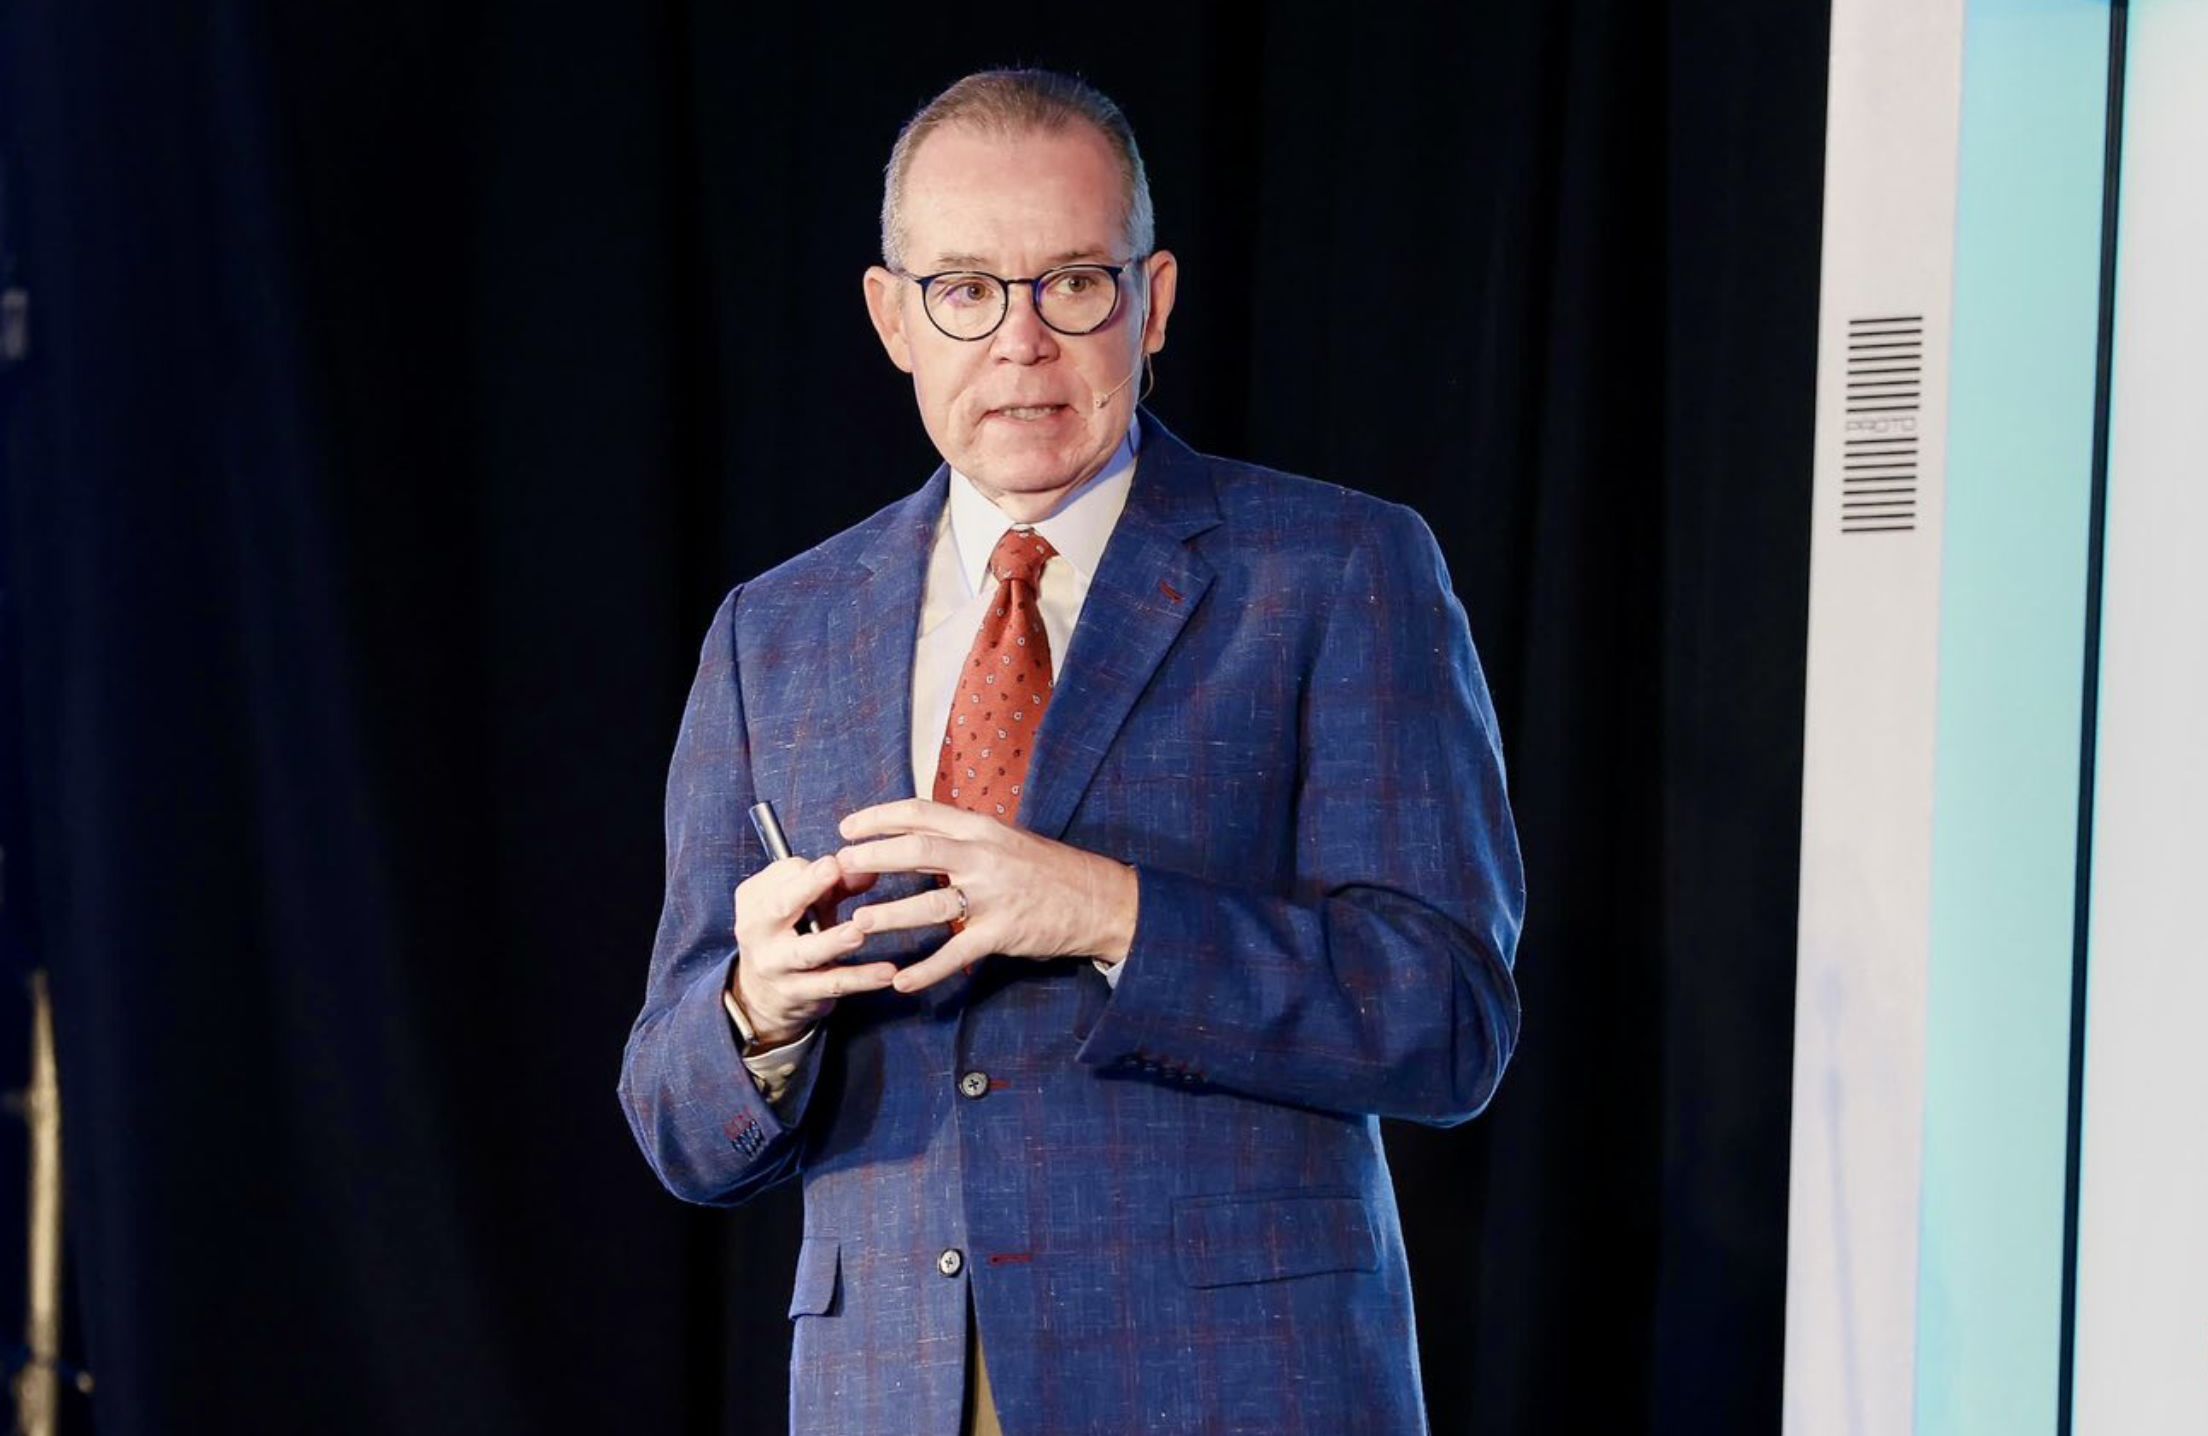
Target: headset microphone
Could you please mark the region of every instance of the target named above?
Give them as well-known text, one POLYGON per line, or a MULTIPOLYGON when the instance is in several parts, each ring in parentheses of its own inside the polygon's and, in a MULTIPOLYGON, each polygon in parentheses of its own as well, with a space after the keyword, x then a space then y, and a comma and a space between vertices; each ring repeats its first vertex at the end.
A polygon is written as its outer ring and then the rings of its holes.
POLYGON ((1097 399, 1095 408, 1100 411, 1142 371, 1147 356, 1143 356, 1124 378, 1097 399))

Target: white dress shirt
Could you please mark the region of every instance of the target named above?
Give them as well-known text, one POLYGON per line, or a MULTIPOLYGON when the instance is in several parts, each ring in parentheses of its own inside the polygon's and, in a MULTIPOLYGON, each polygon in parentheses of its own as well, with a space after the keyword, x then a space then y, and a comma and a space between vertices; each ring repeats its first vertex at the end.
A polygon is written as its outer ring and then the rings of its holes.
MULTIPOLYGON (((931 796, 959 674, 999 583, 989 571, 989 560, 1001 536, 1016 523, 954 468, 928 562, 913 664, 911 754, 915 794, 931 796)), ((1029 524, 1057 550, 1040 575, 1038 605, 1048 638, 1054 681, 1059 674, 1090 585, 1130 490, 1141 440, 1137 420, 1102 470, 1066 496, 1048 515, 1029 524)), ((817 1027, 791 1042, 743 1059, 770 1101, 780 1099, 809 1047, 817 1027)), ((754 1036, 729 993, 724 1002, 747 1046, 754 1036)), ((1108 983, 1117 986, 1118 964, 1096 963, 1108 983)))

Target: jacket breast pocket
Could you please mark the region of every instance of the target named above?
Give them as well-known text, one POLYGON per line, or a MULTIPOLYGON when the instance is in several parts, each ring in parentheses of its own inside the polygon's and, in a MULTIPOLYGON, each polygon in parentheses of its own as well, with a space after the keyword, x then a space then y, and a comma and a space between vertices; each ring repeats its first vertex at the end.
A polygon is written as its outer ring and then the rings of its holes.
POLYGON ((806 1315, 833 1315, 838 1292, 840 1265, 840 1242, 833 1238, 806 1238, 801 1242, 793 1291, 788 1313, 791 1319, 806 1315))
POLYGON ((1366 1203, 1353 1191, 1223 1195, 1180 1199, 1175 1203, 1173 1226, 1179 1272, 1190 1287, 1203 1288, 1268 1281, 1334 1271, 1368 1272, 1378 1270, 1377 1242, 1366 1203))

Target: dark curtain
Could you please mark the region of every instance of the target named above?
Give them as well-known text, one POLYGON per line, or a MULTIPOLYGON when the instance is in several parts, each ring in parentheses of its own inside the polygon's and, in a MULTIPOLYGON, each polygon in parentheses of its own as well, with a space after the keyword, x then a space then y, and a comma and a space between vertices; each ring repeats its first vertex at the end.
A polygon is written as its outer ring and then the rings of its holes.
POLYGON ((1080 69, 1126 105, 1144 145, 1183 289, 1152 407, 1195 444, 1409 501, 1441 536, 1498 700, 1529 872, 1524 1046, 1491 1111, 1455 1131, 1390 1128, 1437 1432, 1768 1432, 1778 1416, 1825 7, 1614 0, 1437 6, 1067 7, 1053 14, 663 3, 93 5, 1 0, 0 116, 17 171, 35 350, 7 384, 6 497, 28 860, 59 1007, 74 1247, 102 1432, 769 1432, 782 1424, 796 1192, 729 1214, 676 1205, 633 1152, 612 1092, 658 906, 661 783, 700 635, 725 589, 918 485, 934 464, 909 396, 863 322, 858 275, 874 253, 879 170, 899 121, 960 72, 1007 61, 1080 69))

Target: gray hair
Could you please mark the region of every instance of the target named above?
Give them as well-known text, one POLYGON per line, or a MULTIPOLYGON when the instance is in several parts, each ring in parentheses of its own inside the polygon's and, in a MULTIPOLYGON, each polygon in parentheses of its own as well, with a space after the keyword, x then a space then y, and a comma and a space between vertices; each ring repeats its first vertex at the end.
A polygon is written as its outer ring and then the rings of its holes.
POLYGON ((903 268, 905 237, 901 212, 907 176, 918 144, 937 129, 955 122, 1003 136, 1061 132, 1074 123, 1089 123, 1107 140, 1117 160, 1126 189, 1126 238, 1133 254, 1148 254, 1155 244, 1155 219, 1146 172, 1130 123, 1114 101, 1080 78, 1042 69, 1009 69, 978 72, 959 80, 922 107, 900 130, 887 165, 881 215, 881 248, 886 267, 903 268))

